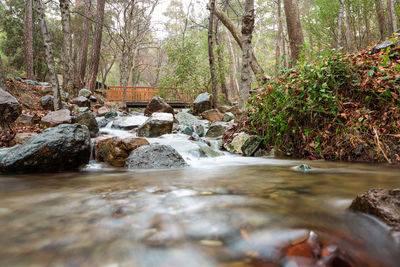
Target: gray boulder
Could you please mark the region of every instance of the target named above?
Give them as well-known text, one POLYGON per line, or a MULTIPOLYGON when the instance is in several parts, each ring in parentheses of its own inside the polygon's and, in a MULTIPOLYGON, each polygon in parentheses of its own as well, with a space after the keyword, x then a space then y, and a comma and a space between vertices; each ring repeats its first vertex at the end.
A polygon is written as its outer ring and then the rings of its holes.
POLYGON ((225 123, 221 122, 216 122, 211 124, 206 134, 206 137, 211 137, 213 138, 222 136, 224 132, 225 132, 228 127, 229 126, 225 123))
POLYGON ((391 48, 395 46, 395 45, 392 41, 388 40, 385 41, 377 45, 372 48, 372 53, 375 53, 373 54, 380 52, 382 50, 386 50, 387 48, 391 48))
POLYGON ((113 124, 113 128, 121 129, 126 130, 132 130, 139 127, 140 126, 147 121, 148 118, 143 116, 129 116, 127 117, 121 117, 116 119, 113 124))
POLYGON ((45 110, 49 110, 54 111, 54 97, 51 95, 47 95, 45 96, 44 96, 40 99, 40 103, 41 107, 45 110))
POLYGON ((76 105, 80 107, 86 107, 90 108, 90 102, 88 98, 81 96, 79 96, 71 100, 71 103, 76 105))
POLYGON ((12 148, 6 151, 0 158, 0 173, 21 173, 44 172, 49 172, 71 170, 76 170, 81 166, 88 163, 91 151, 90 136, 88 127, 77 124, 71 125, 63 125, 53 128, 47 129, 40 134, 30 139, 23 144, 12 148))
POLYGON ((97 115, 100 117, 102 117, 106 115, 109 111, 109 110, 108 108, 103 106, 104 107, 100 107, 97 112, 97 115))
POLYGON ((92 92, 90 90, 83 88, 85 89, 81 89, 79 92, 78 96, 81 96, 86 98, 90 98, 91 95, 92 97, 92 92))
POLYGON ((72 122, 72 118, 70 114, 70 111, 66 109, 62 109, 57 111, 49 112, 46 116, 41 119, 41 125, 45 127, 53 127, 57 126, 61 124, 68 124, 72 122))
POLYGON ((154 144, 140 147, 133 151, 128 158, 125 163, 125 167, 129 169, 155 169, 176 168, 180 168, 188 166, 182 157, 175 149, 168 145, 162 145, 154 144))
POLYGON ((253 156, 257 151, 259 149, 262 142, 262 139, 255 135, 253 135, 249 137, 242 146, 241 149, 243 153, 244 156, 253 156))
POLYGON ((231 120, 235 119, 235 115, 234 117, 233 113, 229 112, 226 112, 223 117, 222 121, 227 122, 231 121, 231 120))
POLYGON ((138 133, 137 131, 138 136, 143 137, 157 137, 165 134, 169 134, 172 133, 173 124, 174 120, 173 115, 169 113, 153 113, 151 117, 142 125, 138 128, 138 133))
POLYGON ((109 111, 103 116, 108 119, 110 118, 114 118, 118 116, 118 113, 114 110, 110 110, 112 111, 109 111))
POLYGON ((72 121, 74 123, 78 123, 78 124, 87 126, 90 132, 90 136, 92 137, 96 137, 98 135, 99 131, 99 127, 96 119, 92 112, 84 112, 86 113, 81 113, 75 116, 72 121))
POLYGON ((197 97, 193 103, 193 114, 195 115, 199 115, 205 111, 210 110, 212 107, 212 98, 210 94, 208 93, 202 93, 197 97))
POLYGON ((243 146, 247 141, 250 137, 247 133, 241 132, 234 137, 231 143, 226 143, 224 144, 224 148, 231 153, 239 154, 243 154, 242 148, 243 146))
POLYGON ((0 88, 0 126, 4 126, 13 123, 20 115, 22 111, 22 109, 20 103, 10 94, 4 90, 0 88))

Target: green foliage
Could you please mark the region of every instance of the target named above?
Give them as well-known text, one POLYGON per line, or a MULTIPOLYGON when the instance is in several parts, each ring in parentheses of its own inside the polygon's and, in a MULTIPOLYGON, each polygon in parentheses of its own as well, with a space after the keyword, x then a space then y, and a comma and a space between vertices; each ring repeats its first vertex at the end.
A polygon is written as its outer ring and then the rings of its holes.
POLYGON ((196 39, 194 36, 187 36, 184 40, 182 36, 174 36, 169 38, 165 48, 168 58, 168 62, 162 71, 164 74, 162 78, 160 78, 159 85, 161 88, 170 89, 182 89, 187 92, 192 92, 196 93, 208 90, 210 78, 208 59, 206 54, 207 36, 205 32, 199 32, 196 39))

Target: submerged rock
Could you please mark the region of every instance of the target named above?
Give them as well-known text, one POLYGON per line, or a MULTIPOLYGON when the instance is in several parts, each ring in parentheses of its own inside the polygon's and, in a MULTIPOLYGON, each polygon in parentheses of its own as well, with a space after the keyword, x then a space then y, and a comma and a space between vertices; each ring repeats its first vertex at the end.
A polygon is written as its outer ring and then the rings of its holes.
POLYGON ((112 111, 109 111, 103 116, 107 119, 114 118, 118 116, 118 113, 114 110, 110 110, 112 111))
POLYGON ((308 172, 312 171, 312 168, 308 165, 306 164, 302 164, 293 168, 296 170, 302 172, 308 172))
POLYGON ((140 147, 145 145, 149 145, 149 143, 146 139, 142 138, 130 137, 123 138, 119 137, 103 136, 96 139, 94 152, 95 154, 95 158, 97 161, 109 163, 110 165, 118 167, 123 167, 127 158, 128 158, 131 152, 140 147))
POLYGON ((10 124, 14 122, 20 115, 22 111, 22 109, 20 103, 10 94, 4 90, 0 88, 0 126, 3 124, 10 124))
POLYGON ((155 169, 176 168, 180 168, 188 166, 182 157, 175 149, 168 145, 152 144, 154 145, 143 146, 133 151, 126 161, 125 167, 129 169, 155 169))
POLYGON ((87 126, 90 132, 91 137, 95 137, 98 135, 99 131, 99 127, 96 119, 92 112, 84 112, 86 113, 81 113, 75 116, 72 121, 74 122, 72 123, 76 123, 87 126))
POLYGON ((0 158, 0 172, 7 173, 51 172, 56 171, 74 170, 89 162, 91 150, 90 139, 90 134, 87 127, 77 124, 71 125, 61 125, 57 127, 47 129, 40 134, 30 139, 23 144, 12 148, 6 151, 5 155, 0 158))
POLYGON ((163 113, 169 113, 174 114, 174 110, 173 109, 163 98, 159 97, 154 97, 151 101, 147 106, 144 112, 144 115, 149 116, 156 112, 163 113))
POLYGON ((47 95, 45 96, 44 96, 40 99, 40 103, 41 107, 45 110, 49 110, 54 111, 54 97, 51 95, 47 95))
POLYGON ((137 131, 138 136, 145 137, 157 137, 165 134, 169 134, 172 133, 173 123, 174 119, 172 114, 168 113, 153 113, 151 117, 142 125, 138 128, 138 133, 137 131))
POLYGON ((212 96, 208 93, 203 93, 198 96, 197 97, 193 103, 193 114, 195 115, 199 115, 204 112, 204 111, 209 110, 212 108, 212 96))
POLYGON ((216 157, 224 155, 222 152, 217 151, 205 144, 201 144, 199 145, 200 153, 201 155, 207 157, 216 157))
POLYGON ((57 126, 61 124, 68 124, 72 122, 72 118, 70 114, 70 111, 66 109, 62 109, 57 111, 49 112, 46 116, 41 119, 41 124, 46 127, 53 127, 57 126))
POLYGON ((389 226, 395 231, 400 232, 400 189, 387 190, 383 189, 370 189, 365 193, 356 197, 353 201, 349 209, 354 212, 360 212, 375 216, 389 226))

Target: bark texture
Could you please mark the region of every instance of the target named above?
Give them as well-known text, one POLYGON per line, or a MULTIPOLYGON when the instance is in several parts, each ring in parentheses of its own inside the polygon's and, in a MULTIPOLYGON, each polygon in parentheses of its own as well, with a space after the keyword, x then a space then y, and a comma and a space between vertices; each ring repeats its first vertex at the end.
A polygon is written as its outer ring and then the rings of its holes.
POLYGON ((48 29, 45 17, 44 9, 41 0, 34 0, 35 5, 37 10, 38 16, 40 23, 41 33, 44 43, 45 52, 46 56, 46 61, 50 76, 50 81, 52 86, 54 98, 54 109, 57 110, 62 109, 62 105, 58 81, 55 66, 54 58, 51 43, 50 33, 48 29))
POLYGON ((83 28, 81 33, 78 53, 77 58, 77 72, 74 83, 76 88, 81 89, 83 86, 85 78, 87 63, 88 52, 89 42, 89 37, 91 25, 90 17, 91 13, 91 0, 84 0, 84 15, 85 17, 83 23, 83 28))
POLYGON ((304 38, 301 25, 299 12, 298 1, 296 0, 284 0, 284 6, 286 17, 287 28, 288 32, 290 48, 291 52, 291 66, 294 66, 299 59, 304 41, 304 38))
POLYGON ((63 53, 62 57, 63 67, 63 85, 64 89, 68 92, 72 92, 73 86, 73 76, 72 78, 73 73, 72 50, 72 45, 71 24, 70 19, 69 0, 59 0, 61 13, 61 18, 63 38, 63 47, 62 51, 63 53))
POLYGON ((244 111, 249 95, 251 87, 251 73, 252 51, 252 35, 254 28, 254 24, 255 20, 254 15, 254 0, 245 0, 245 9, 244 14, 242 20, 242 27, 243 49, 242 47, 243 52, 242 61, 241 82, 241 86, 239 94, 240 95, 239 102, 239 107, 241 111, 244 111))
POLYGON ((382 0, 375 0, 375 4, 377 15, 379 28, 381 41, 382 40, 384 40, 387 33, 385 20, 385 16, 382 3, 382 0))
MULTIPOLYGON (((239 46, 243 51, 242 36, 240 32, 226 14, 227 13, 223 12, 220 8, 215 7, 215 14, 218 18, 224 25, 229 31, 239 46)), ((266 76, 264 71, 254 54, 252 50, 251 53, 251 68, 253 71, 258 81, 262 82, 266 81, 270 78, 266 76)))
POLYGON ((25 8, 24 25, 24 49, 26 65, 26 75, 27 79, 33 80, 34 78, 33 55, 33 0, 26 0, 25 8))
POLYGON ((213 99, 213 108, 217 108, 218 101, 217 80, 215 67, 214 46, 213 32, 214 24, 214 16, 215 4, 215 0, 211 0, 210 3, 210 14, 209 18, 208 37, 208 46, 209 62, 210 68, 211 80, 213 99))
POLYGON ((89 65, 89 70, 86 85, 89 90, 94 91, 99 67, 100 53, 102 37, 102 33, 104 18, 105 0, 98 0, 97 3, 96 20, 96 24, 93 41, 92 49, 92 53, 89 65))

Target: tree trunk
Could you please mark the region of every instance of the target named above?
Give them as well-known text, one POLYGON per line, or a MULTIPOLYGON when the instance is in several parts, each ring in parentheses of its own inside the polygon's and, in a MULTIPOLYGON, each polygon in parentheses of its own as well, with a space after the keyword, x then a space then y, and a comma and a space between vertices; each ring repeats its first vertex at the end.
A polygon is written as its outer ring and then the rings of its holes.
POLYGON ((72 93, 73 85, 73 76, 72 78, 73 73, 72 50, 72 43, 71 26, 70 19, 69 0, 60 0, 61 20, 62 24, 63 42, 63 48, 62 52, 63 52, 62 58, 63 66, 63 87, 67 92, 72 93))
POLYGON ((34 62, 33 51, 33 0, 26 0, 25 10, 24 23, 24 49, 26 65, 26 75, 27 79, 33 80, 34 78, 34 68, 33 66, 34 62))
POLYGON ((3 70, 1 58, 0 56, 0 88, 6 90, 6 82, 3 70))
POLYGON ((245 7, 244 14, 242 20, 243 55, 242 60, 241 83, 239 103, 239 110, 244 111, 248 100, 249 94, 251 87, 251 72, 252 50, 252 35, 254 28, 254 24, 255 20, 254 15, 254 0, 245 0, 245 7))
POLYGON ((45 18, 44 9, 41 0, 34 0, 38 14, 38 18, 40 22, 41 33, 43 40, 45 49, 46 59, 47 66, 50 74, 50 81, 52 86, 54 98, 54 109, 57 110, 62 109, 61 97, 59 87, 55 66, 54 58, 52 49, 51 44, 51 39, 50 35, 45 18))
POLYGON ((277 38, 276 57, 276 70, 278 70, 282 56, 286 56, 285 43, 283 32, 283 27, 281 3, 281 0, 278 0, 277 2, 277 6, 278 26, 277 38))
POLYGON ((387 32, 385 18, 384 10, 383 9, 382 0, 375 0, 375 3, 377 15, 379 27, 380 35, 381 40, 384 40, 386 36, 387 32))
POLYGON ((75 78, 75 86, 78 90, 82 88, 85 78, 87 62, 89 42, 89 37, 91 25, 91 22, 89 18, 91 14, 91 0, 84 0, 85 9, 84 12, 85 17, 84 19, 82 33, 81 31, 80 43, 77 62, 77 74, 75 78))
POLYGON ((102 33, 104 18, 105 0, 98 0, 97 3, 96 20, 96 24, 93 41, 92 48, 92 53, 89 66, 89 70, 86 84, 88 90, 94 91, 96 83, 96 80, 98 72, 100 55, 102 37, 102 33))
POLYGON ((353 38, 352 31, 353 33, 352 28, 353 22, 351 16, 350 7, 349 4, 347 7, 346 18, 347 25, 346 30, 346 44, 347 44, 346 48, 348 53, 353 52, 354 48, 353 43, 353 38))
POLYGON ((291 54, 291 66, 296 65, 296 62, 300 59, 300 55, 302 50, 304 39, 300 18, 298 4, 297 0, 284 0, 284 8, 285 10, 287 27, 289 39, 291 54))
POLYGON ((392 8, 392 0, 387 0, 387 11, 388 17, 387 15, 388 19, 388 32, 389 30, 388 34, 389 36, 393 34, 394 30, 393 23, 393 18, 392 13, 393 15, 392 8))
POLYGON ((225 73, 224 66, 225 66, 224 57, 222 52, 221 41, 221 35, 219 31, 218 32, 219 21, 217 17, 215 15, 215 24, 214 31, 215 39, 215 43, 217 46, 217 57, 218 65, 219 73, 218 71, 221 88, 221 92, 224 96, 225 97, 225 101, 229 101, 229 96, 227 90, 225 73))
POLYGON ((211 0, 210 7, 209 25, 208 30, 208 48, 209 60, 211 79, 212 90, 213 100, 213 104, 214 108, 217 108, 218 103, 218 99, 217 82, 215 66, 214 49, 213 31, 214 25, 214 18, 215 0, 211 0))
POLYGON ((366 44, 362 46, 368 46, 371 42, 371 28, 369 14, 369 8, 366 2, 363 3, 363 8, 364 20, 366 28, 367 36, 366 44))
MULTIPOLYGON (((229 18, 223 11, 216 7, 215 8, 215 14, 218 18, 230 32, 237 43, 242 50, 243 50, 242 38, 241 34, 234 24, 229 18)), ((270 78, 266 76, 264 71, 258 62, 258 61, 253 52, 254 51, 250 51, 251 55, 251 68, 253 71, 256 77, 259 82, 264 82, 266 81, 270 78)))
POLYGON ((339 0, 340 4, 340 8, 338 22, 338 40, 337 42, 340 50, 342 50, 344 47, 344 29, 343 24, 344 18, 345 4, 345 0, 339 0))

